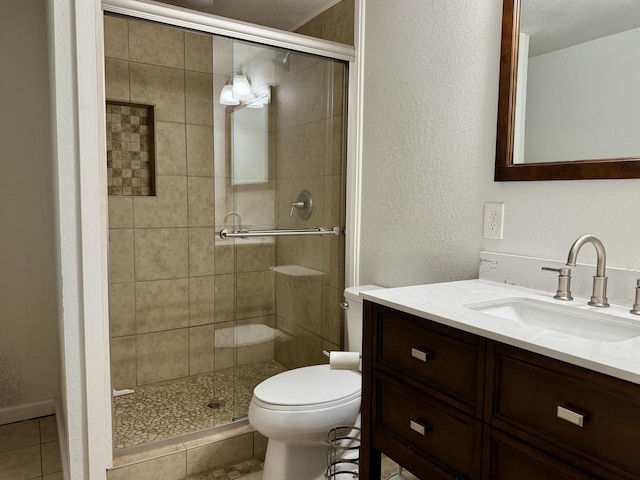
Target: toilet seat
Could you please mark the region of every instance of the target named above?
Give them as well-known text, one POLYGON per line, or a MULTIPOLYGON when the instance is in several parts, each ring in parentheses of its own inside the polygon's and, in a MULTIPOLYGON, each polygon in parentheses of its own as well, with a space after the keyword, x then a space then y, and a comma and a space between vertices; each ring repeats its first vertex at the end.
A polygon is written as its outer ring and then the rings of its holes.
POLYGON ((253 401, 260 407, 271 410, 302 411, 327 408, 343 404, 359 398, 361 394, 361 376, 359 372, 347 370, 330 370, 329 365, 314 365, 284 372, 267 379, 254 388, 253 401))

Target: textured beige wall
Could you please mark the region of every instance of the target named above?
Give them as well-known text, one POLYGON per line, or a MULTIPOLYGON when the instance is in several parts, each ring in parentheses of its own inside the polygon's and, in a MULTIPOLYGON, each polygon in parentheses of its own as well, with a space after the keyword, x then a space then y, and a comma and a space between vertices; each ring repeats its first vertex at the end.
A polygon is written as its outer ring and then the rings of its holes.
POLYGON ((58 350, 56 286, 50 129, 46 14, 44 0, 27 0, 5 3, 0 21, 0 62, 3 66, 0 78, 0 158, 3 170, 0 181, 0 384, 0 408, 54 399, 58 393, 58 350))
MULTIPOLYGON (((502 1, 498 0, 487 2, 437 0, 432 2, 406 0, 401 7, 385 0, 369 0, 366 5, 365 24, 367 34, 365 44, 364 126, 361 271, 361 282, 392 286, 434 282, 478 277, 478 251, 485 250, 563 260, 573 240, 585 232, 600 236, 606 246, 609 265, 640 269, 640 224, 637 220, 637 206, 640 202, 640 180, 529 182, 493 183, 502 1), (482 239, 483 203, 505 201, 504 240, 482 239)), ((580 261, 593 262, 595 257, 586 248, 580 261)))

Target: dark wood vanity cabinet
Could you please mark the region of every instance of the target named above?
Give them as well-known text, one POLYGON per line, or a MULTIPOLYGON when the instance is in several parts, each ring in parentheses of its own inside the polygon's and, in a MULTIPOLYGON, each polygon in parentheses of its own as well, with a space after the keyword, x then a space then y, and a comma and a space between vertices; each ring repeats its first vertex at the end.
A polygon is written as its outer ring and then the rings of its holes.
POLYGON ((363 379, 361 479, 380 479, 380 454, 385 453, 422 479, 490 479, 509 480, 542 479, 640 479, 640 386, 490 340, 370 302, 365 302, 363 338, 363 379))

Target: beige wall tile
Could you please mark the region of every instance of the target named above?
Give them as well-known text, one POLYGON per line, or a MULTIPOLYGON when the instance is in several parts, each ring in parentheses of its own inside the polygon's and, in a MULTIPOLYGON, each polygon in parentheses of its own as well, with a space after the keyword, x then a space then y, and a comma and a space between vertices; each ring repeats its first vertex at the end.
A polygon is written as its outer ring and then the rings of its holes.
POLYGON ((277 129, 280 130, 291 128, 298 125, 298 107, 300 94, 302 93, 298 88, 298 83, 297 76, 293 76, 285 79, 272 90, 273 102, 276 106, 275 111, 277 129))
POLYGON ((243 435, 231 438, 227 440, 196 448, 187 450, 187 476, 214 469, 214 467, 231 464, 252 458, 253 454, 253 433, 248 433, 243 435))
POLYGON ((273 225, 275 220, 275 190, 274 192, 275 181, 265 183, 241 187, 237 188, 236 199, 236 211, 241 214, 244 225, 257 225, 262 226, 273 225))
POLYGON ((324 15, 320 14, 309 21, 296 30, 296 33, 322 39, 324 32, 324 15))
POLYGON ((215 275, 235 273, 235 253, 236 249, 234 244, 231 240, 227 242, 217 240, 217 243, 215 247, 215 275))
POLYGON ((228 147, 226 125, 224 123, 222 127, 214 121, 214 156, 213 160, 214 166, 214 176, 218 179, 225 179, 231 177, 231 170, 230 153, 228 147))
POLYGON ((105 58, 105 95, 108 100, 116 100, 128 102, 130 98, 130 74, 129 61, 110 58, 105 58))
POLYGON ((25 480, 29 479, 40 478, 42 473, 41 468, 41 460, 40 445, 36 445, 17 449, 10 451, 0 453, 0 473, 3 479, 10 480, 25 480))
POLYGON ((215 326, 213 324, 189 328, 190 341, 189 346, 190 352, 189 375, 196 375, 214 371, 214 336, 215 326))
POLYGON ((42 464, 42 474, 48 474, 58 472, 61 470, 60 452, 59 441, 53 441, 51 442, 43 443, 41 446, 42 464))
POLYGON ((109 283, 120 283, 133 281, 134 267, 134 258, 133 229, 112 229, 109 233, 109 283))
POLYGON ((341 345, 341 341, 342 309, 339 303, 343 301, 343 294, 341 289, 323 286, 322 329, 321 334, 322 338, 336 345, 341 345))
POLYGON ((216 323, 235 320, 235 275, 215 275, 215 295, 214 299, 215 309, 215 313, 214 317, 216 323))
POLYGON ((247 244, 241 244, 240 242, 236 248, 237 254, 237 260, 236 267, 238 272, 266 271, 271 269, 275 264, 275 243, 247 244))
POLYGON ((140 334, 187 327, 189 323, 189 278, 153 281, 145 282, 136 282, 135 292, 136 320, 136 332, 140 334))
POLYGON ((209 34, 202 34, 185 32, 185 68, 189 70, 207 73, 213 73, 213 37, 209 34))
POLYGON ((336 42, 343 43, 350 45, 354 45, 354 0, 344 0, 324 12, 324 39, 336 42))
POLYGON ((40 426, 41 442, 48 442, 58 440, 58 435, 57 428, 56 419, 55 415, 50 415, 39 419, 40 426))
POLYGON ((136 340, 135 336, 129 336, 127 337, 111 338, 111 347, 110 351, 111 357, 111 369, 112 385, 114 389, 136 388, 136 340))
POLYGON ((216 74, 228 74, 233 67, 233 40, 227 38, 214 36, 212 42, 212 50, 213 69, 216 74))
POLYGON ((105 57, 110 57, 124 60, 128 60, 129 51, 128 48, 128 23, 126 19, 119 18, 106 15, 104 17, 104 50, 105 57))
POLYGON ((295 286, 289 275, 277 274, 275 276, 275 292, 276 312, 277 316, 293 323, 295 319, 294 297, 296 293, 295 286))
POLYGON ((189 209, 188 214, 189 226, 195 227, 210 226, 214 226, 215 222, 214 213, 215 213, 214 204, 214 183, 213 178, 205 177, 188 177, 188 193, 189 209))
POLYGON ((213 78, 211 74, 185 71, 186 93, 186 113, 187 123, 205 125, 213 125, 213 78))
MULTIPOLYGON (((219 371, 233 367, 235 362, 234 334, 235 322, 231 321, 229 322, 217 323, 214 325, 215 329, 215 334, 214 363, 215 371, 219 371)), ((225 391, 227 387, 220 385, 214 385, 214 390, 218 390, 225 391)))
POLYGON ((275 174, 277 179, 290 178, 298 177, 298 162, 300 155, 299 147, 305 148, 304 144, 298 140, 299 127, 294 127, 282 130, 278 130, 275 134, 275 150, 276 154, 275 169, 275 174))
POLYGON ((130 64, 130 85, 131 101, 141 103, 155 105, 155 121, 164 121, 185 122, 184 71, 180 69, 135 63, 130 64))
POLYGON ((156 124, 155 134, 156 140, 156 171, 157 175, 187 175, 185 123, 166 122, 158 121, 156 124))
POLYGON ((60 472, 57 472, 49 474, 43 476, 42 479, 45 480, 63 480, 62 473, 60 472))
POLYGON ((188 174, 191 176, 213 176, 214 171, 213 164, 213 146, 214 142, 213 133, 213 129, 211 126, 193 125, 189 124, 187 127, 187 154, 188 174))
POLYGON ((0 427, 0 452, 6 451, 29 446, 40 445, 40 437, 39 422, 37 419, 2 425, 0 427))
POLYGON ((299 157, 299 172, 300 176, 315 176, 324 174, 326 160, 325 159, 330 151, 331 142, 327 135, 327 119, 321 119, 298 127, 299 157))
POLYGON ((268 441, 267 437, 263 436, 263 435, 256 431, 254 434, 254 457, 262 458, 266 454, 266 450, 268 441))
POLYGON ((301 125, 325 118, 327 110, 327 101, 325 71, 326 67, 325 62, 319 62, 313 66, 302 71, 298 75, 297 84, 299 100, 298 103, 298 124, 301 125))
POLYGON ((296 253, 297 257, 295 264, 299 265, 319 271, 324 271, 323 253, 324 253, 323 245, 329 241, 328 237, 314 236, 309 236, 305 237, 300 237, 296 245, 297 249, 296 253))
POLYGON ((321 336, 322 312, 323 301, 322 303, 323 290, 321 284, 299 278, 295 280, 295 284, 293 297, 294 307, 294 318, 292 322, 316 335, 321 336))
POLYGON ((137 281, 166 279, 173 278, 184 278, 188 276, 188 228, 167 228, 165 229, 137 229, 135 233, 135 271, 137 281))
POLYGON ((189 340, 188 329, 184 329, 138 335, 136 338, 137 342, 137 377, 139 385, 159 382, 189 376, 189 340))
POLYGON ((134 21, 129 21, 129 57, 131 61, 177 68, 184 68, 185 63, 184 54, 185 45, 184 42, 184 33, 180 30, 156 24, 134 21))
POLYGON ((329 270, 328 275, 324 278, 325 284, 335 288, 342 289, 344 288, 344 236, 335 236, 329 238, 330 253, 329 257, 329 270))
MULTIPOLYGON (((236 350, 237 365, 244 365, 265 362, 273 361, 274 359, 275 338, 270 339, 270 340, 258 343, 253 343, 247 346, 237 345, 236 350)), ((270 327, 274 326, 274 316, 268 316, 270 317, 256 318, 249 320, 242 320, 237 323, 238 327, 257 324, 266 325, 270 327)))
POLYGON ((274 284, 274 273, 271 271, 258 271, 260 272, 237 273, 237 319, 244 319, 262 316, 271 315, 275 313, 274 284))
POLYGON ((117 337, 135 334, 135 310, 136 306, 135 297, 135 289, 133 281, 127 283, 111 284, 109 287, 109 308, 110 332, 112 337, 117 337))
POLYGON ((342 175, 343 171, 343 166, 345 159, 345 147, 343 144, 343 137, 344 127, 342 115, 331 118, 330 124, 331 132, 331 137, 329 141, 330 148, 329 155, 325 155, 326 162, 324 175, 342 175))
POLYGON ((134 225, 136 229, 147 228, 176 227, 187 227, 187 176, 158 176, 156 184, 156 196, 142 196, 133 198, 134 214, 134 225))
POLYGON ((183 480, 186 476, 186 452, 181 452, 162 457, 108 471, 107 480, 156 480, 160 479, 165 480, 183 480))
POLYGON ((235 218, 231 217, 225 220, 225 216, 229 213, 235 211, 234 188, 231 186, 228 178, 215 177, 214 179, 215 191, 215 223, 219 226, 233 226, 233 222, 238 220, 235 218))
POLYGON ((108 198, 109 226, 110 229, 133 228, 133 203, 132 198, 109 196, 108 198))
POLYGON ((213 276, 206 276, 202 277, 193 277, 189 279, 189 325, 194 326, 214 323, 214 301, 215 285, 213 276))
POLYGON ((215 271, 216 260, 214 256, 215 242, 215 229, 207 227, 195 227, 189 229, 189 275, 192 277, 213 275, 215 271))
POLYGON ((288 368, 296 368, 316 364, 323 363, 322 345, 322 341, 320 337, 309 332, 303 329, 278 317, 276 319, 276 328, 281 331, 276 339, 275 352, 276 361, 280 362, 288 368))

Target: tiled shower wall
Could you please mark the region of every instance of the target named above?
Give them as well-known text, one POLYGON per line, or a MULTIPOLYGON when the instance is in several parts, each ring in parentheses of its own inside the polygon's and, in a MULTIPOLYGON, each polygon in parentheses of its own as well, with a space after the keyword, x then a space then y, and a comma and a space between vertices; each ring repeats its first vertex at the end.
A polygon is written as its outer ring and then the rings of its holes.
MULTIPOLYGON (((273 358, 273 344, 257 352, 240 350, 236 360, 233 349, 226 345, 214 350, 216 330, 233 325, 235 304, 236 262, 239 272, 268 270, 274 247, 241 249, 234 258, 223 248, 214 250, 215 230, 213 139, 214 106, 213 97, 213 50, 211 37, 146 23, 107 16, 105 20, 105 49, 106 95, 109 100, 155 105, 156 130, 156 196, 133 198, 109 197, 109 224, 111 352, 114 388, 119 389, 194 375, 232 366, 235 361, 242 363, 273 358)), ((224 169, 225 133, 218 141, 224 169)), ((262 306, 253 307, 254 295, 244 307, 254 313, 262 306)), ((253 280, 238 274, 238 287, 253 280)), ((220 187, 221 205, 229 193, 220 187)), ((220 67, 230 71, 230 64, 220 67)))
POLYGON ((290 368, 324 361, 320 350, 340 347, 343 276, 343 237, 305 237, 270 239, 260 243, 221 241, 214 232, 239 220, 226 215, 234 211, 242 216, 242 224, 286 228, 342 225, 343 84, 345 72, 344 65, 294 54, 289 72, 276 67, 270 62, 273 51, 263 52, 269 60, 246 68, 251 78, 266 77, 273 86, 270 179, 266 184, 232 186, 228 146, 228 110, 216 101, 232 68, 232 41, 141 22, 106 16, 105 21, 106 91, 108 100, 155 105, 156 143, 156 196, 143 198, 109 198, 111 351, 114 388, 121 389, 203 373, 257 361, 276 359, 290 368), (223 340, 230 337, 220 330, 255 322, 278 328, 275 342, 233 349, 223 340), (289 216, 290 205, 302 188, 312 191, 316 209, 308 222, 289 216), (293 276, 273 272, 272 265, 299 265, 319 272, 318 276, 293 276))

